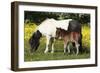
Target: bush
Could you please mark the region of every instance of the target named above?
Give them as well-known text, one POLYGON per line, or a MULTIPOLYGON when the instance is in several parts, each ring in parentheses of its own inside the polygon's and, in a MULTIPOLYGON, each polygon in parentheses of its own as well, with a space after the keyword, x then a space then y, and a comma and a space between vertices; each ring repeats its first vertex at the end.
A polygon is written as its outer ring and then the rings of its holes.
POLYGON ((83 26, 82 27, 82 44, 84 48, 90 48, 90 26, 85 25, 83 26))
POLYGON ((24 39, 29 39, 34 32, 35 32, 37 25, 34 23, 27 23, 29 24, 25 24, 24 29, 24 39))

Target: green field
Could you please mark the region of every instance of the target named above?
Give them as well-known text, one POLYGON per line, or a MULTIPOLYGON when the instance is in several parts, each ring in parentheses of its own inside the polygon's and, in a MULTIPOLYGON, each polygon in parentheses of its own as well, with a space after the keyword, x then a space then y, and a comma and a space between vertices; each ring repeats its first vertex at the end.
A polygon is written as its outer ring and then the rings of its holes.
POLYGON ((56 40, 55 42, 54 49, 55 47, 55 52, 52 54, 50 51, 51 51, 51 47, 49 47, 49 51, 48 53, 44 54, 44 52, 46 45, 46 38, 44 37, 42 37, 40 41, 40 45, 37 51, 32 53, 30 53, 30 47, 28 41, 33 32, 35 32, 35 28, 37 27, 33 22, 32 25, 27 24, 26 23, 25 28, 24 32, 25 30, 24 35, 25 33, 24 38, 24 61, 37 61, 52 60, 62 60, 77 59, 83 59, 90 58, 90 51, 89 53, 90 49, 90 36, 89 38, 90 34, 90 27, 86 26, 84 26, 82 27, 82 31, 83 37, 82 42, 83 48, 87 51, 84 51, 84 52, 77 55, 73 54, 75 53, 68 54, 66 54, 68 53, 64 54, 63 49, 63 41, 61 40, 56 40))

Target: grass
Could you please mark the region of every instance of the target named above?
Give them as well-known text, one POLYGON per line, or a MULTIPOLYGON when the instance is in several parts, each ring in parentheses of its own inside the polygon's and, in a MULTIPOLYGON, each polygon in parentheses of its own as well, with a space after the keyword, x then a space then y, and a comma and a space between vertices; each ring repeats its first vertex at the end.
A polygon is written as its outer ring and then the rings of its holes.
POLYGON ((52 54, 50 51, 51 51, 51 47, 50 46, 49 51, 47 54, 44 54, 45 46, 46 43, 44 42, 45 40, 45 38, 43 37, 40 42, 41 43, 37 51, 33 53, 30 53, 30 47, 28 43, 28 40, 23 41, 25 42, 24 57, 25 55, 24 60, 27 61, 38 61, 51 60, 62 60, 67 59, 65 60, 69 59, 67 60, 72 59, 83 59, 91 57, 90 56, 90 54, 89 53, 85 53, 77 55, 77 56, 74 54, 66 54, 68 53, 64 54, 63 49, 63 41, 62 40, 58 41, 55 41, 55 46, 54 44, 55 50, 56 51, 52 54))
MULTIPOLYGON (((38 27, 35 25, 25 25, 25 29, 24 44, 24 61, 37 61, 52 60, 62 60, 77 59, 83 59, 90 58, 90 53, 88 52, 80 53, 80 54, 76 56, 75 54, 66 54, 68 53, 64 54, 63 49, 63 41, 61 40, 56 40, 55 42, 54 49, 55 47, 55 52, 52 54, 50 51, 51 51, 51 47, 49 47, 49 51, 47 54, 44 54, 44 52, 46 45, 45 46, 46 42, 46 38, 44 37, 41 38, 40 43, 41 43, 37 51, 33 53, 30 53, 30 47, 28 41, 30 37, 35 30, 34 28, 38 27)), ((89 27, 85 26, 84 26, 82 30, 83 37, 82 41, 82 45, 85 46, 86 46, 85 49, 91 50, 89 49, 90 45, 89 41, 90 41, 89 37, 90 33, 89 35, 90 30, 89 32, 89 27), (86 36, 88 36, 87 40, 86 37, 86 36), (87 46, 88 48, 86 48, 87 46), (85 33, 87 34, 84 34, 85 33)))

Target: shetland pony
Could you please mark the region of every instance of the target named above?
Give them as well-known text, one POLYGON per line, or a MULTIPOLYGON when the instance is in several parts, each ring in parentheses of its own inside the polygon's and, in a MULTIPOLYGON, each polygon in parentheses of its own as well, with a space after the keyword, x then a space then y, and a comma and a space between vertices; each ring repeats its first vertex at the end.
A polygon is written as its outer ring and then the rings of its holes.
MULTIPOLYGON (((44 52, 45 53, 47 53, 49 49, 48 48, 50 40, 51 40, 51 38, 53 42, 54 37, 55 37, 56 29, 56 23, 57 25, 56 20, 52 19, 47 19, 45 20, 37 27, 37 31, 34 33, 33 34, 29 40, 29 42, 31 46, 31 52, 36 51, 40 43, 40 39, 42 36, 42 35, 46 37, 46 48, 44 52)), ((52 52, 51 50, 52 54, 54 49, 53 47, 53 44, 55 43, 52 42, 52 52)))

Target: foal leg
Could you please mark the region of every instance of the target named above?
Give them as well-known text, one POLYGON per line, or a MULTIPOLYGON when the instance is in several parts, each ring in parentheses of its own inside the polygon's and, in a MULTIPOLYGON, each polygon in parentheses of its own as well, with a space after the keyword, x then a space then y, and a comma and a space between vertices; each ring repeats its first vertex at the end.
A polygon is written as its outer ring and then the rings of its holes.
POLYGON ((47 41, 46 44, 46 48, 44 52, 45 53, 47 53, 49 49, 48 49, 50 38, 49 36, 46 36, 47 41))
POLYGON ((67 44, 68 54, 70 53, 70 47, 69 43, 67 44))
POLYGON ((76 51, 77 49, 76 54, 77 56, 79 53, 79 46, 81 46, 77 43, 75 43, 76 47, 76 51))
POLYGON ((67 45, 68 44, 64 43, 64 53, 66 53, 66 49, 67 45))
POLYGON ((68 44, 67 40, 64 40, 64 53, 66 53, 66 47, 68 50, 67 45, 68 44))

